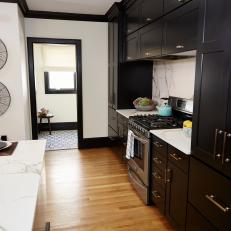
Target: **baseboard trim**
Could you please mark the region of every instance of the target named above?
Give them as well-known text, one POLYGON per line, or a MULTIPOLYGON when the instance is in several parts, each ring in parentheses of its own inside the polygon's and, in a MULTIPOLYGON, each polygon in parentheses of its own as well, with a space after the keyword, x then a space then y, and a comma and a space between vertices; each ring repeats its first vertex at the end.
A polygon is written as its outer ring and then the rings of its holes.
MULTIPOLYGON (((78 123, 76 122, 63 122, 61 123, 51 123, 51 127, 53 131, 64 130, 77 130, 78 128, 78 123)), ((43 124, 38 124, 39 131, 49 131, 49 127, 48 123, 41 123, 43 124)))
POLYGON ((84 138, 81 143, 81 145, 79 142, 79 149, 97 148, 104 147, 109 147, 110 145, 110 139, 107 137, 100 137, 96 138, 84 138))

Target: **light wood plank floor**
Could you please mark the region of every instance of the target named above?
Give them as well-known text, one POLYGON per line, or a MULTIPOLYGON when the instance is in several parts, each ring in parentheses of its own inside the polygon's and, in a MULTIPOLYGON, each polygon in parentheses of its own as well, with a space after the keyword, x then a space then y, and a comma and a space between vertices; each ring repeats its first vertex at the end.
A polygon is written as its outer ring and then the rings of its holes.
POLYGON ((117 150, 109 148, 101 148, 99 149, 92 149, 80 151, 78 150, 52 151, 46 153, 45 162, 45 173, 42 180, 43 181, 39 195, 37 212, 35 222, 35 230, 40 230, 40 225, 45 216, 47 221, 51 221, 51 230, 80 231, 163 231, 173 230, 164 217, 153 207, 145 206, 131 186, 128 180, 126 167, 119 157, 117 150))

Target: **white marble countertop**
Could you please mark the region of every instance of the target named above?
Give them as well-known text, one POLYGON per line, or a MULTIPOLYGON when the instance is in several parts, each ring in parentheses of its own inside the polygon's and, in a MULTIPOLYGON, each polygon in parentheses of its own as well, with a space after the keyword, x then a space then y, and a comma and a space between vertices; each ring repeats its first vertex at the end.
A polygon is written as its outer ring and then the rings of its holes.
POLYGON ((191 137, 187 137, 183 132, 183 129, 163 129, 161 130, 151 130, 151 133, 161 139, 187 155, 190 155, 191 153, 191 137))
POLYGON ((36 205, 41 174, 43 169, 43 165, 46 141, 45 140, 41 141, 20 141, 17 146, 15 151, 14 151, 13 155, 9 156, 0 157, 0 231, 30 231, 33 229, 33 225, 36 208, 36 205))
POLYGON ((118 113, 127 118, 131 117, 129 116, 144 115, 149 115, 158 114, 158 112, 156 111, 138 111, 135 109, 120 109, 115 111, 119 112, 118 113))

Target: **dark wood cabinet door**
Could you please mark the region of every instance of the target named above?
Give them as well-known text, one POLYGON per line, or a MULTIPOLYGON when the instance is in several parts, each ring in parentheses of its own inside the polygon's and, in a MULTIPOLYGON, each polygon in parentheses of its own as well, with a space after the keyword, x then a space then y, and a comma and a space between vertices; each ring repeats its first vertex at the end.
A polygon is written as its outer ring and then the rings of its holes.
POLYGON ((134 60, 138 58, 139 51, 138 38, 138 33, 136 32, 132 34, 127 36, 126 41, 126 59, 127 61, 134 60))
POLYGON ((187 220, 186 231, 216 231, 217 229, 210 224, 193 206, 189 203, 188 202, 187 215, 187 220))
POLYGON ((126 12, 126 30, 127 34, 131 33, 136 30, 140 27, 141 27, 140 12, 140 1, 142 0, 137 0, 126 12))
POLYGON ((115 109, 109 107, 108 110, 108 121, 109 121, 108 123, 111 128, 117 133, 118 133, 118 125, 117 118, 117 114, 116 110, 113 110, 115 109))
POLYGON ((162 34, 162 20, 159 20, 155 22, 150 24, 149 25, 142 28, 139 33, 140 54, 140 57, 143 58, 153 57, 157 56, 161 56, 161 52, 162 34))
POLYGON ((193 1, 180 8, 168 15, 164 18, 163 41, 162 54, 164 55, 171 54, 188 51, 197 49, 198 33, 198 24, 199 8, 198 1, 193 1))
MULTIPOLYGON (((202 3, 202 8, 206 14, 205 20, 200 20, 201 29, 200 36, 200 43, 198 51, 196 70, 195 92, 194 95, 194 108, 192 144, 192 154, 218 170, 231 177, 231 171, 230 162, 226 163, 226 159, 230 156, 229 151, 229 140, 227 127, 229 118, 228 113, 229 92, 230 72, 231 49, 229 45, 231 37, 230 33, 227 29, 228 23, 231 19, 229 10, 231 6, 231 2, 223 0, 219 1, 211 1, 205 0, 200 2, 202 3)), ((201 12, 200 18, 204 18, 203 12, 201 12)))
POLYGON ((190 162, 188 199, 191 204, 217 229, 215 230, 230 231, 231 217, 231 183, 230 179, 225 177, 206 165, 192 157, 190 162))
POLYGON ((181 170, 173 164, 170 162, 168 162, 168 168, 167 181, 170 181, 167 183, 166 192, 166 215, 169 220, 178 231, 182 231, 185 230, 186 219, 187 201, 188 176, 187 174, 186 174, 181 170))
POLYGON ((164 13, 167 13, 177 8, 190 1, 192 0, 164 0, 164 13))
POLYGON ((140 7, 141 11, 141 23, 144 25, 151 22, 155 20, 163 15, 163 0, 154 0, 156 1, 150 0, 142 0, 141 3, 140 7))

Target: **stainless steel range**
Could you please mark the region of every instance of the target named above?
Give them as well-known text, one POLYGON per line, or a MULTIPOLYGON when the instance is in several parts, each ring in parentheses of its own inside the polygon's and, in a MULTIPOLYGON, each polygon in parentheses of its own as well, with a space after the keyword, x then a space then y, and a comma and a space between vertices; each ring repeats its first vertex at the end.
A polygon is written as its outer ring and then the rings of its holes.
POLYGON ((134 136, 134 157, 128 160, 128 174, 130 181, 142 199, 146 203, 144 204, 149 204, 150 199, 149 198, 150 190, 149 192, 150 180, 150 165, 151 143, 150 136, 151 138, 150 130, 161 129, 167 129, 182 128, 183 122, 186 119, 192 119, 193 103, 192 101, 173 97, 169 97, 169 103, 173 109, 173 116, 169 117, 165 117, 157 115, 152 115, 134 116, 129 118, 129 129, 133 132, 134 136))

